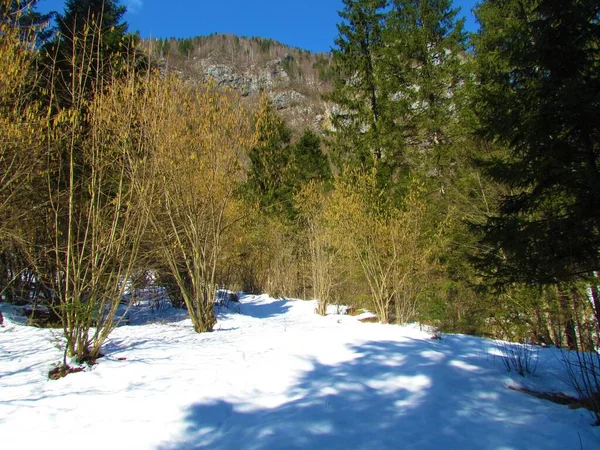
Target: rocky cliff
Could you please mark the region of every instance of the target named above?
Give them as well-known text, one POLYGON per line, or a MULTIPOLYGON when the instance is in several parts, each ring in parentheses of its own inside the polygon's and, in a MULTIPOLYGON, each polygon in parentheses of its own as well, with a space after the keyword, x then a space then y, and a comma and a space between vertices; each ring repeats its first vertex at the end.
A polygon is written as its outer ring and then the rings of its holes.
POLYGON ((262 91, 268 95, 273 105, 286 120, 292 129, 299 130, 309 127, 318 132, 322 132, 327 127, 328 105, 323 99, 323 95, 331 90, 332 85, 329 79, 331 60, 331 55, 327 53, 314 53, 290 47, 269 39, 239 37, 231 35, 214 34, 190 39, 149 40, 144 43, 148 50, 165 70, 177 72, 191 83, 198 83, 211 80, 219 86, 233 90, 239 94, 243 102, 251 107, 257 104, 262 91))

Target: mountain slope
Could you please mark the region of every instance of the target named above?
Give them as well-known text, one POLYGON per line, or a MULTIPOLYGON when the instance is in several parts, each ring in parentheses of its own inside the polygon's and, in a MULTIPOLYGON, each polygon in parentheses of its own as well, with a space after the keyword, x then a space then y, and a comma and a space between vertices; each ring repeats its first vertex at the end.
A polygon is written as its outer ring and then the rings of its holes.
POLYGON ((232 35, 215 34, 213 35, 180 40, 171 39, 167 40, 154 39, 143 42, 144 47, 157 59, 165 70, 175 71, 193 84, 211 80, 220 86, 231 89, 239 94, 245 103, 251 106, 256 105, 261 92, 267 92, 274 106, 294 130, 309 127, 316 131, 320 131, 327 114, 328 106, 321 96, 331 90, 329 74, 331 55, 326 53, 314 54, 310 52, 288 46, 269 39, 240 37, 232 35))

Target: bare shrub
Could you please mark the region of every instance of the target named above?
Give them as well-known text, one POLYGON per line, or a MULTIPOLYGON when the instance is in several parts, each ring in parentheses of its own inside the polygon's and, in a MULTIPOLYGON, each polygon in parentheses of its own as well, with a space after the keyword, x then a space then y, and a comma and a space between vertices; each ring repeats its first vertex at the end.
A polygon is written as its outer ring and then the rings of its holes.
POLYGON ((147 85, 141 124, 151 151, 149 161, 152 174, 147 180, 145 205, 150 217, 151 229, 150 237, 168 273, 166 277, 179 291, 171 296, 183 301, 187 308, 195 330, 199 332, 212 331, 216 321, 213 310, 215 301, 219 270, 222 265, 224 240, 243 214, 241 205, 237 198, 237 189, 243 177, 240 159, 252 145, 254 138, 248 115, 228 95, 219 93, 212 85, 193 90, 175 76, 164 79, 152 79, 147 85))
POLYGON ((392 204, 389 198, 378 185, 376 171, 368 173, 350 174, 337 178, 334 191, 328 200, 325 216, 332 229, 336 245, 343 249, 347 256, 358 264, 371 294, 373 308, 382 323, 390 323, 392 306, 396 306, 396 323, 404 323, 413 320, 416 314, 419 295, 425 285, 429 268, 429 256, 431 247, 424 232, 424 204, 419 195, 418 183, 413 183, 400 208, 392 204))
POLYGON ((496 347, 500 353, 500 358, 507 372, 515 372, 524 377, 527 374, 534 375, 537 369, 539 360, 539 348, 536 346, 526 342, 524 343, 513 343, 502 341, 496 341, 496 347))
POLYGON ((340 245, 335 245, 335 239, 333 235, 334 229, 326 222, 325 211, 327 199, 323 192, 323 188, 319 183, 309 182, 297 196, 297 200, 300 212, 300 219, 303 225, 305 237, 308 244, 308 250, 310 258, 310 280, 313 292, 313 298, 317 300, 316 313, 323 316, 327 314, 327 308, 332 299, 332 291, 341 281, 343 277, 343 271, 340 261, 342 257, 340 245))
MULTIPOLYGON (((119 78, 111 75, 112 61, 98 56, 103 46, 102 19, 90 19, 77 38, 64 45, 71 45, 70 56, 63 63, 68 65, 72 78, 67 101, 61 106, 56 105, 48 114, 46 131, 45 168, 39 175, 42 209, 32 211, 30 219, 44 224, 44 231, 29 253, 29 258, 39 280, 48 294, 47 305, 59 318, 66 342, 63 363, 67 367, 67 356, 73 357, 79 362, 94 362, 101 354, 101 346, 119 322, 118 312, 127 282, 134 270, 141 240, 147 221, 144 209, 139 207, 138 200, 143 195, 136 180, 145 178, 144 150, 137 138, 134 110, 141 81, 125 57, 119 78), (106 68, 103 76, 88 80, 98 67, 106 68)), ((49 96, 58 97, 58 82, 51 83, 49 96)))
POLYGON ((590 352, 574 351, 576 352, 563 351, 561 361, 565 370, 568 384, 576 391, 580 400, 578 406, 584 407, 589 410, 595 420, 595 424, 600 426, 600 354, 596 351, 590 352))

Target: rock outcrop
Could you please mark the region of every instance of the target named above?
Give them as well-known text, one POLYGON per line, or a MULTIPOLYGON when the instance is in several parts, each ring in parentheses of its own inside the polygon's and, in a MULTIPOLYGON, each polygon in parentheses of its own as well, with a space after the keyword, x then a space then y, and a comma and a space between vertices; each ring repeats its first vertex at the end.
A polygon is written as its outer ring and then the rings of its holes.
MULTIPOLYGON (((163 65, 167 70, 176 72, 193 84, 209 81, 213 82, 218 86, 238 93, 243 101, 251 105, 256 104, 262 92, 266 93, 275 109, 283 116, 292 128, 299 129, 309 127, 318 132, 323 132, 324 128, 329 122, 327 118, 331 108, 323 99, 323 95, 331 90, 331 85, 326 79, 326 71, 331 62, 331 54, 315 54, 283 45, 274 41, 257 38, 240 38, 229 35, 213 35, 193 39, 193 50, 185 56, 170 50, 168 55, 154 55, 163 59, 163 65)), ((177 49, 177 41, 170 41, 169 49, 177 49)))

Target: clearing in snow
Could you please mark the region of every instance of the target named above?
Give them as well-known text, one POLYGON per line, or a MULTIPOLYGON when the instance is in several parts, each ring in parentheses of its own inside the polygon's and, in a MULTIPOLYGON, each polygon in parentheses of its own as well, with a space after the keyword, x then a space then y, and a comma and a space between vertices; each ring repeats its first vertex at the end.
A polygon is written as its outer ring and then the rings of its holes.
POLYGON ((182 311, 170 309, 153 312, 143 307, 132 309, 129 325, 116 328, 104 348, 105 356, 96 365, 56 381, 48 380, 48 371, 62 358, 60 330, 39 329, 23 325, 7 305, 0 304, 5 320, 0 332, 0 445, 2 449, 162 449, 335 449, 600 449, 600 431, 585 408, 574 410, 509 388, 571 393, 563 380, 559 349, 540 349, 536 374, 523 377, 505 370, 493 341, 461 335, 444 335, 441 340, 431 340, 431 334, 416 327, 360 323, 357 318, 333 313, 325 317, 314 315, 314 301, 277 300, 264 296, 241 296, 238 312, 220 312, 215 333, 196 334, 182 311))

